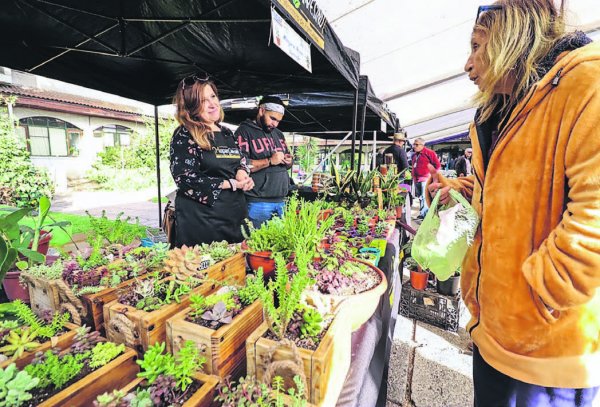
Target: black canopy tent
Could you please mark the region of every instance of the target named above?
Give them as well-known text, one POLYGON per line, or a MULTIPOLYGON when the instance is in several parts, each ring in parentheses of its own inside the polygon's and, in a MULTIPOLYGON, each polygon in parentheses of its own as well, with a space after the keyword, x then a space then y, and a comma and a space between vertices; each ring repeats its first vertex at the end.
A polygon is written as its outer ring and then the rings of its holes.
MULTIPOLYGON (((353 140, 355 139, 359 80, 359 55, 344 46, 316 8, 308 10, 302 3, 296 8, 293 0, 108 0, 84 3, 79 0, 3 0, 0 12, 0 65, 107 92, 154 105, 157 119, 157 105, 169 104, 181 78, 193 73, 209 74, 218 86, 221 98, 251 96, 257 93, 354 92, 353 119, 353 140), (271 43, 271 7, 283 16, 311 45, 312 74, 308 72, 271 43)), ((158 158, 158 121, 155 123, 156 136, 158 193, 160 199, 160 173, 158 158)), ((159 221, 162 214, 159 198, 159 221)))
MULTIPOLYGON (((352 127, 348 115, 348 109, 354 105, 355 99, 354 92, 308 92, 297 94, 277 94, 286 104, 286 113, 278 128, 285 132, 291 132, 326 139, 342 140, 352 127)), ((399 129, 399 121, 394 113, 390 111, 384 103, 376 97, 367 76, 360 76, 358 97, 359 101, 359 106, 362 110, 359 152, 362 150, 365 131, 374 132, 377 139, 382 140, 388 140, 391 134, 399 129), (382 131, 382 121, 384 125, 382 131)), ((239 123, 248 118, 255 118, 257 112, 259 97, 230 99, 221 102, 226 115, 226 121, 233 123, 239 123)), ((354 167, 355 140, 353 136, 351 166, 354 167)), ((359 156, 358 168, 360 168, 362 156, 359 156)))
MULTIPOLYGON (((286 113, 278 128, 284 132, 293 132, 328 139, 341 139, 344 132, 351 131, 351 122, 348 114, 354 103, 354 92, 308 92, 296 94, 289 93, 275 94, 286 103, 286 113)), ((369 84, 367 93, 364 131, 370 132, 376 131, 379 139, 387 139, 389 133, 393 133, 398 125, 395 114, 389 111, 383 102, 376 97, 369 84), (381 121, 385 123, 386 130, 381 131, 381 121)), ((221 102, 226 115, 226 122, 238 123, 247 118, 255 118, 259 97, 252 98, 230 99, 221 102)), ((364 83, 368 84, 367 76, 360 76, 359 109, 363 106, 365 100, 364 83)))

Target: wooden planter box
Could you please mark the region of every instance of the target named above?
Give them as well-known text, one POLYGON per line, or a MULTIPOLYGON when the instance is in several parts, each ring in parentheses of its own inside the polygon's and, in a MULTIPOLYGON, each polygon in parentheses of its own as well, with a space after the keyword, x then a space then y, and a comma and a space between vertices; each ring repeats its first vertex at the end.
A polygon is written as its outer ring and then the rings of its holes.
POLYGON ((52 348, 56 348, 63 350, 69 347, 73 342, 78 326, 70 323, 67 323, 65 327, 68 331, 61 335, 53 338, 43 343, 31 352, 26 352, 19 358, 12 362, 9 360, 0 363, 0 369, 5 368, 12 363, 15 363, 18 369, 22 369, 26 366, 31 363, 35 356, 35 353, 40 352, 45 352, 52 348))
MULTIPOLYGON (((219 378, 217 377, 200 373, 196 373, 193 378, 203 384, 181 407, 207 407, 212 406, 215 395, 216 388, 219 382, 219 378)), ((119 390, 128 393, 136 389, 145 379, 141 378, 137 378, 129 383, 124 387, 119 390)))
POLYGON ((48 280, 32 276, 24 271, 21 275, 22 279, 27 282, 30 299, 30 307, 39 317, 46 310, 50 311, 53 313, 60 311, 60 291, 57 285, 58 280, 48 280))
MULTIPOLYGON (((45 310, 49 310, 53 312, 68 312, 71 316, 72 322, 77 325, 85 325, 97 331, 102 331, 104 327, 103 305, 117 299, 118 292, 125 289, 134 283, 135 279, 127 280, 114 287, 110 287, 96 293, 90 294, 85 294, 79 297, 75 296, 68 285, 63 280, 48 280, 27 275, 25 277, 28 284, 31 301, 31 307, 34 312, 39 315, 45 310)), ((137 278, 138 280, 147 278, 149 274, 145 274, 137 278)))
MULTIPOLYGON (((351 331, 347 316, 348 309, 344 308, 337 314, 318 347, 315 351, 298 348, 299 355, 302 360, 304 373, 307 381, 307 398, 310 403, 325 406, 334 406, 342 389, 351 361, 351 331)), ((254 376, 261 382, 270 364, 268 355, 274 349, 272 361, 287 360, 294 360, 293 351, 287 346, 278 346, 277 342, 263 337, 268 329, 268 323, 264 322, 250 336, 246 342, 246 346, 248 370, 248 375, 254 376)), ((286 371, 280 374, 286 381, 291 380, 290 372, 286 371)))
POLYGON ((223 326, 216 330, 205 327, 185 320, 186 315, 190 312, 189 308, 182 311, 167 321, 167 344, 170 352, 177 352, 188 339, 196 343, 205 359, 204 372, 224 378, 231 375, 235 380, 246 372, 246 350, 245 345, 247 337, 258 328, 263 321, 263 312, 260 301, 256 301, 247 307, 233 319, 232 323, 223 326))
MULTIPOLYGON (((150 313, 133 307, 118 303, 118 299, 105 305, 103 311, 107 338, 112 342, 123 343, 139 351, 145 351, 150 346, 157 342, 166 342, 166 321, 189 306, 190 302, 190 295, 194 294, 207 296, 219 287, 213 282, 227 279, 233 284, 241 285, 245 283, 245 262, 243 256, 240 254, 210 267, 208 273, 208 281, 192 290, 190 294, 183 297, 180 303, 172 303, 150 313)), ((172 275, 166 279, 173 279, 172 275)))
POLYGON ((124 353, 106 365, 86 376, 38 405, 38 407, 53 407, 76 406, 92 407, 94 401, 98 395, 111 391, 115 388, 115 383, 126 383, 135 379, 138 372, 139 368, 135 361, 138 356, 134 350, 127 348, 124 353))

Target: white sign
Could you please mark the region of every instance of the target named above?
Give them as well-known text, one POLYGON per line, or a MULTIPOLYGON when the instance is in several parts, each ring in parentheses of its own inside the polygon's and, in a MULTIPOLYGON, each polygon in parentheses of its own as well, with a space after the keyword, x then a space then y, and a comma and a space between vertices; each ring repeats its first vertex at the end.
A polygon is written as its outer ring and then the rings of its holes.
POLYGON ((301 37, 274 9, 271 9, 272 19, 273 35, 274 43, 283 51, 295 61, 308 71, 312 73, 311 53, 310 44, 301 37))

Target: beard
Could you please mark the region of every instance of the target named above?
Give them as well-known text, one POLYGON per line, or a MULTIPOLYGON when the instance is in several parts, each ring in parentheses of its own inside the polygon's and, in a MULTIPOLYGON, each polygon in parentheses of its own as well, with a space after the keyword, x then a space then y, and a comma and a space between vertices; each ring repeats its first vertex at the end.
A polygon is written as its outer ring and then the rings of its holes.
POLYGON ((264 132, 269 133, 274 129, 274 127, 268 126, 266 123, 264 115, 259 118, 259 123, 261 126, 264 132))

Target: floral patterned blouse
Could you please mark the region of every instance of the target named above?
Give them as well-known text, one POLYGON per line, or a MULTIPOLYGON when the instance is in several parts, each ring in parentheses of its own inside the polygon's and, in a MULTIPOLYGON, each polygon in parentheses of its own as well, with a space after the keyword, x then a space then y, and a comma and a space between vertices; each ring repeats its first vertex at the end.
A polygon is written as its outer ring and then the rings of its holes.
POLYGON ((222 128, 221 132, 215 132, 214 137, 211 141, 212 150, 202 150, 194 140, 189 132, 184 126, 180 126, 175 131, 170 144, 170 169, 179 193, 190 199, 209 206, 213 206, 221 193, 220 185, 226 179, 235 178, 237 170, 242 169, 249 172, 245 158, 240 154, 237 142, 230 129, 222 128))

